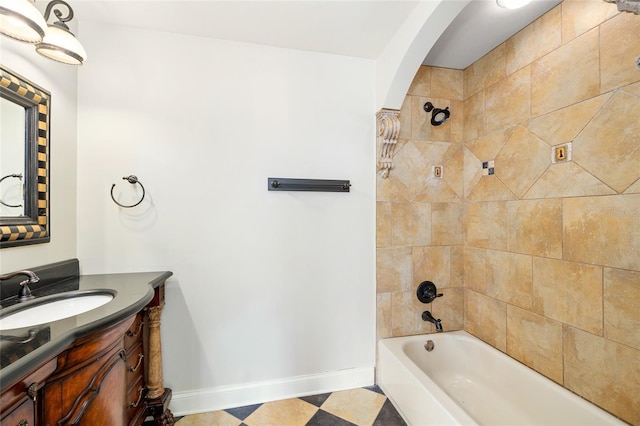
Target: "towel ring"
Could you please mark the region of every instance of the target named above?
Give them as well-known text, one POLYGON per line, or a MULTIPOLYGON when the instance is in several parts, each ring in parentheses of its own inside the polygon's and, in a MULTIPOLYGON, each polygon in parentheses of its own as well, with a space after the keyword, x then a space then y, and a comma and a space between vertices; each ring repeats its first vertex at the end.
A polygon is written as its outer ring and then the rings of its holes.
POLYGON ((142 195, 140 200, 134 204, 130 205, 124 205, 120 203, 115 199, 113 194, 113 190, 116 184, 112 184, 111 191, 111 197, 114 202, 119 206, 125 208, 131 208, 136 206, 140 204, 144 200, 145 194, 145 189, 144 187, 135 175, 130 175, 121 179, 126 180, 131 184, 139 184, 142 189, 142 195))
MULTIPOLYGON (((6 179, 9 178, 16 178, 20 180, 22 180, 23 175, 21 174, 10 174, 0 178, 0 183, 6 179)), ((15 205, 9 204, 0 199, 0 204, 1 204, 5 206, 14 208, 21 207, 22 207, 22 204, 15 205)))

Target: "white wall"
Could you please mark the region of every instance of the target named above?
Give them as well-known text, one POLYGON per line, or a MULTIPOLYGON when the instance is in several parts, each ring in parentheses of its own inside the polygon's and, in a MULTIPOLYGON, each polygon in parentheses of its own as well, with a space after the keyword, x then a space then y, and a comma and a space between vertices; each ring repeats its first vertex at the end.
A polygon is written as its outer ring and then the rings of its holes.
POLYGON ((169 282, 162 326, 166 385, 174 390, 173 410, 179 414, 261 401, 296 394, 373 384, 375 308, 375 61, 290 50, 82 22, 79 35, 90 57, 79 74, 78 225, 78 253, 83 274, 143 270, 172 270, 175 275, 169 282), (317 193, 267 192, 267 177, 351 179, 352 193, 317 193), (124 204, 134 202, 136 188, 120 178, 135 173, 148 191, 144 202, 134 209, 119 209, 108 196, 112 183, 117 183, 115 192, 124 204))
POLYGON ((76 257, 76 157, 77 139, 76 128, 77 108, 77 68, 44 58, 35 52, 34 46, 4 37, 0 37, 0 63, 14 72, 42 87, 51 93, 50 156, 50 221, 51 239, 50 243, 0 249, 0 274, 17 270, 46 264, 76 257))

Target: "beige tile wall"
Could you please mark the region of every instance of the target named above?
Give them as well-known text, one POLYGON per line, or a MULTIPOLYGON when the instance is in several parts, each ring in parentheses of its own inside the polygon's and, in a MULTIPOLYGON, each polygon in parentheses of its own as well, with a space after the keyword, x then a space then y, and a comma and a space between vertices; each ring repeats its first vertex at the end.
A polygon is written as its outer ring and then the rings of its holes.
POLYGON ((378 338, 434 331, 419 318, 425 308, 442 320, 445 330, 464 329, 630 423, 640 426, 640 173, 640 74, 633 62, 640 53, 640 16, 617 12, 614 5, 598 0, 566 0, 465 70, 420 67, 399 115, 403 129, 390 178, 378 180, 378 338), (415 299, 416 285, 427 279, 435 282, 445 295, 426 307, 415 299), (451 120, 439 128, 432 127, 422 106, 428 99, 438 107, 451 106, 451 120), (572 161, 555 165, 550 160, 553 145, 572 142, 572 161), (495 160, 495 175, 483 176, 482 161, 495 160), (432 178, 431 167, 444 164, 444 178, 432 178))

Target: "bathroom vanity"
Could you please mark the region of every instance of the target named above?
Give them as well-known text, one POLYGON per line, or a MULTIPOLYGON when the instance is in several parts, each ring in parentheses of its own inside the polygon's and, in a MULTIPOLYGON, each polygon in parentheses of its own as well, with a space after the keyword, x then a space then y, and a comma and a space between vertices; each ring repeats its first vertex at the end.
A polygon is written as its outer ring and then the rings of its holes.
POLYGON ((76 259, 33 269, 42 280, 31 288, 34 300, 18 303, 5 293, 13 291, 13 283, 2 281, 2 308, 0 312, 0 389, 0 425, 142 425, 147 417, 153 417, 155 425, 171 425, 175 422, 168 407, 172 391, 163 387, 160 333, 160 317, 164 302, 165 281, 173 274, 167 271, 79 276, 76 259), (97 291, 108 291, 114 297, 106 303, 89 311, 44 323, 15 329, 8 329, 1 325, 6 312, 37 303, 38 299, 59 297, 71 294, 90 294, 97 291))

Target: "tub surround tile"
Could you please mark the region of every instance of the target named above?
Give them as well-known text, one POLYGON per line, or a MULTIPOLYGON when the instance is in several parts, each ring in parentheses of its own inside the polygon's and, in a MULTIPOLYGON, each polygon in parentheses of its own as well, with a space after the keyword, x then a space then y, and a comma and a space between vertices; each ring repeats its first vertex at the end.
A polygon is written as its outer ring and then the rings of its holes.
MULTIPOLYGON (((464 163, 464 150, 461 144, 451 146, 442 162, 444 166, 444 171, 445 173, 442 179, 447 183, 457 196, 456 201, 461 201, 464 193, 464 182, 463 175, 459 172, 462 170, 464 163)), ((438 202, 438 199, 434 199, 430 201, 438 202)), ((453 200, 441 200, 445 202, 453 200)))
POLYGON ((622 90, 626 92, 627 93, 640 97, 640 82, 632 84, 631 84, 622 88, 622 90))
POLYGON ((465 121, 464 110, 464 101, 460 100, 450 100, 448 104, 449 105, 436 106, 443 109, 448 106, 450 111, 450 117, 448 121, 451 127, 449 141, 457 143, 462 143, 465 141, 464 134, 465 121))
POLYGON ((486 294, 487 290, 487 250, 465 246, 463 250, 464 254, 464 277, 465 287, 481 294, 486 294))
POLYGON ((482 161, 477 157, 468 149, 463 149, 463 175, 464 195, 465 199, 469 198, 473 190, 483 177, 482 161))
POLYGON ((628 188, 625 192, 625 194, 636 194, 640 193, 640 179, 637 181, 628 188))
POLYGON ((538 314, 571 325, 598 335, 603 335, 602 267, 537 257, 533 259, 533 311, 538 314))
POLYGON ((392 238, 392 229, 391 204, 388 202, 376 202, 376 245, 378 248, 391 246, 392 238))
POLYGON ((550 146, 554 146, 566 142, 573 141, 578 134, 582 131, 589 122, 611 97, 612 93, 607 93, 569 106, 534 118, 525 124, 528 130, 535 134, 543 140, 550 146))
POLYGON ((575 162, 567 162, 555 164, 547 169, 526 193, 523 198, 531 199, 548 198, 557 198, 598 195, 613 195, 617 192, 595 177, 575 162))
MULTIPOLYGON (((640 151, 638 147, 640 143, 640 98, 621 91, 615 94, 595 116, 580 134, 575 139, 573 145, 573 160, 620 194, 640 177, 640 151)), ((640 41, 638 48, 640 53, 640 41)))
POLYGON ((545 199, 541 200, 513 201, 507 202, 507 218, 508 228, 507 249, 512 252, 521 253, 544 257, 562 258, 562 199, 545 199))
POLYGON ((462 193, 462 177, 454 172, 456 166, 462 162, 462 154, 460 145, 445 142, 409 141, 405 147, 394 156, 395 168, 389 179, 393 182, 395 187, 405 199, 415 202, 432 202, 436 201, 445 202, 459 200, 462 193), (445 172, 442 178, 434 178, 432 171, 432 165, 444 165, 445 172), (449 169, 453 173, 446 173, 449 169))
POLYGON ((456 203, 432 203, 432 244, 437 245, 459 245, 463 243, 463 230, 462 226, 463 210, 463 206, 461 202, 456 203))
POLYGON ((432 74, 435 68, 430 67, 426 66, 420 66, 408 90, 407 95, 414 96, 418 96, 427 97, 432 96, 431 87, 432 74))
POLYGON ((450 250, 451 269, 450 282, 451 287, 464 287, 464 248, 461 244, 457 246, 452 246, 450 250))
POLYGON ((467 201, 473 202, 486 201, 503 201, 517 199, 516 195, 509 189, 497 175, 493 174, 494 175, 485 175, 481 176, 477 183, 467 196, 467 201))
POLYGON ((532 261, 531 256, 499 251, 488 250, 486 254, 487 263, 487 276, 486 280, 487 284, 486 295, 520 307, 531 310, 532 304, 532 261))
POLYGON ((606 268, 604 268, 604 337, 640 350, 640 272, 606 268))
POLYGON ((433 246, 429 247, 413 247, 413 277, 417 288, 417 283, 428 280, 434 282, 438 288, 445 288, 450 287, 450 248, 447 246, 433 246))
MULTIPOLYGON (((430 309, 427 305, 423 305, 424 310, 429 310, 435 318, 440 319, 443 327, 444 331, 462 330, 464 327, 464 288, 445 288, 441 289, 438 285, 438 291, 442 293, 442 297, 438 298, 430 304, 430 309)), ((435 326, 430 323, 431 327, 431 332, 435 332, 435 326)))
POLYGON ((520 70, 501 80, 485 90, 485 132, 487 133, 510 126, 528 120, 531 116, 531 72, 528 66, 520 70))
POLYGON ((506 250, 507 246, 507 213, 506 202, 479 202, 467 204, 464 216, 465 243, 471 246, 485 248, 489 248, 499 250, 506 250))
POLYGON ((578 36, 594 28, 619 13, 614 5, 597 0, 565 0, 559 7, 562 11, 562 42, 566 43, 572 40, 578 36))
POLYGON ((465 142, 482 136, 485 134, 484 125, 484 91, 481 91, 465 99, 463 113, 465 120, 463 133, 465 142))
POLYGON ((376 332, 377 340, 384 338, 390 337, 392 336, 391 311, 391 293, 378 293, 376 296, 376 332))
POLYGON ((412 287, 413 281, 412 251, 411 247, 394 247, 390 248, 381 248, 377 249, 376 263, 377 279, 377 293, 384 293, 407 290, 412 287))
POLYGON ((467 291, 467 314, 465 317, 465 329, 487 343, 503 352, 506 352, 506 308, 507 304, 496 299, 479 294, 472 291, 467 291))
POLYGON ((481 162, 491 159, 495 159, 498 154, 507 141, 510 139, 516 129, 516 126, 512 126, 504 129, 499 130, 473 140, 466 142, 465 145, 481 162))
POLYGON ((431 93, 422 95, 420 96, 434 96, 432 97, 454 100, 463 100, 464 98, 463 87, 464 71, 460 70, 436 67, 431 67, 431 93))
POLYGON ((464 71, 465 99, 500 81, 506 76, 506 48, 504 42, 480 59, 468 67, 464 71))
POLYGON ((508 304, 507 309, 507 353, 524 364, 560 384, 563 382, 562 324, 531 312, 508 304))
POLYGON ((511 74, 556 49, 561 45, 561 7, 556 7, 551 10, 506 41, 505 45, 506 49, 506 70, 507 74, 511 74))
POLYGON ((550 150, 548 145, 538 137, 522 126, 517 126, 517 128, 500 151, 495 159, 495 175, 515 194, 520 198, 533 184, 537 179, 550 166, 550 150))
POLYGON ((426 246, 431 244, 431 204, 427 203, 392 203, 392 241, 394 246, 426 246))
POLYGON ((531 112, 533 116, 539 116, 598 95, 600 94, 599 58, 599 31, 595 29, 588 32, 575 39, 536 61, 532 64, 531 79, 531 112))
POLYGON ((640 81, 640 74, 636 68, 634 61, 640 50, 640 20, 637 15, 630 13, 621 13, 601 25, 601 39, 600 43, 601 57, 601 91, 605 92, 624 85, 640 81))
POLYGON ((416 142, 421 152, 419 169, 424 178, 425 185, 418 190, 418 194, 411 200, 414 202, 448 202, 461 201, 461 197, 463 192, 463 179, 461 174, 456 171, 461 170, 463 159, 462 157, 463 153, 462 148, 459 144, 455 144, 443 142, 416 142), (443 176, 439 178, 434 177, 432 168, 436 165, 443 165, 443 176))
POLYGON ((563 259, 630 270, 637 270, 640 263, 640 217, 637 213, 640 209, 640 195, 636 194, 625 195, 590 197, 569 198, 563 199, 563 259))
POLYGON ((408 202, 408 201, 397 188, 397 184, 392 177, 393 175, 393 168, 392 171, 388 178, 382 178, 379 173, 376 177, 376 199, 381 202, 385 201, 394 202, 408 202))
POLYGON ((422 320, 421 316, 423 311, 430 309, 430 304, 424 304, 419 301, 416 296, 416 289, 403 292, 396 292, 392 294, 391 306, 392 326, 392 332, 393 336, 401 336, 427 333, 432 331, 432 324, 422 320))
MULTIPOLYGON (((431 176, 430 170, 424 165, 433 160, 424 156, 423 151, 429 151, 425 148, 419 145, 426 145, 426 142, 422 142, 409 141, 402 149, 394 155, 394 167, 388 179, 393 182, 396 189, 401 193, 403 198, 412 201, 427 183, 431 176)), ((437 152, 438 161, 445 152, 437 152)), ((440 146, 441 151, 446 151, 446 147, 440 146)))
POLYGON ((447 182, 446 178, 441 179, 430 179, 427 183, 421 190, 421 192, 411 201, 418 203, 441 202, 453 202, 461 200, 456 193, 447 182))
POLYGON ((565 363, 564 374, 564 383, 566 387, 589 400, 620 417, 631 424, 640 424, 640 407, 637 398, 640 393, 640 381, 633 379, 640 377, 640 359, 638 351, 629 347, 566 325, 563 332, 563 347, 565 363))

